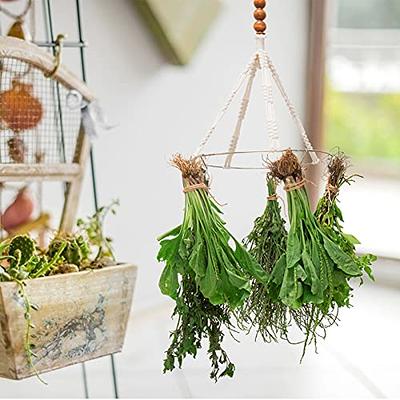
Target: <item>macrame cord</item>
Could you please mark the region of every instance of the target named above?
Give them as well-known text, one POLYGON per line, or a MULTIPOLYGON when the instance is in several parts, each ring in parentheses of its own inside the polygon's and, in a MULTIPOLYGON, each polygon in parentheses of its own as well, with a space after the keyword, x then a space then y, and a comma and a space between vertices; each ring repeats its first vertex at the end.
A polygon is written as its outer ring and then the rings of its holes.
POLYGON ((258 70, 261 72, 261 82, 263 97, 265 103, 266 119, 266 126, 270 143, 270 149, 275 152, 280 148, 280 141, 274 101, 272 80, 273 80, 286 105, 298 131, 302 139, 306 150, 310 156, 312 164, 318 164, 320 161, 310 142, 300 118, 287 93, 283 85, 276 69, 265 48, 265 34, 256 34, 257 49, 246 68, 244 72, 240 75, 239 80, 225 104, 219 113, 214 123, 208 131, 193 156, 199 156, 215 131, 218 124, 223 118, 245 82, 247 82, 241 101, 235 128, 228 147, 228 154, 225 160, 224 167, 229 169, 230 167, 239 142, 242 126, 247 112, 254 80, 258 70))

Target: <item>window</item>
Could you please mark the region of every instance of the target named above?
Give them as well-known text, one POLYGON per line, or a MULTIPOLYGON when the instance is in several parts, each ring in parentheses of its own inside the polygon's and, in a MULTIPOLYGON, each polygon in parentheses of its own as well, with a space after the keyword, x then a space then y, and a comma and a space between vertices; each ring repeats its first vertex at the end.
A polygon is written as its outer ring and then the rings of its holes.
POLYGON ((324 144, 328 150, 338 147, 351 156, 355 172, 359 172, 367 178, 358 182, 349 190, 344 190, 342 200, 347 229, 358 234, 366 249, 382 254, 393 255, 400 255, 396 227, 400 222, 400 215, 396 212, 400 200, 400 0, 337 0, 329 2, 327 38, 328 42, 326 66, 325 95, 325 121, 324 144), (368 220, 369 227, 364 226, 368 220))

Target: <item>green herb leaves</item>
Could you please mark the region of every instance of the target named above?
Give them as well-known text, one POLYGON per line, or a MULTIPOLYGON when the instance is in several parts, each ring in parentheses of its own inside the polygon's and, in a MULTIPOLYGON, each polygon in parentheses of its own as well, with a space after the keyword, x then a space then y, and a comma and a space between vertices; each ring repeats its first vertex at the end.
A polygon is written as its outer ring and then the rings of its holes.
POLYGON ((176 301, 175 313, 178 317, 177 329, 172 333, 172 342, 165 361, 165 370, 173 369, 176 361, 180 367, 184 358, 188 354, 194 357, 201 346, 201 338, 207 338, 209 342, 209 355, 212 366, 211 378, 217 379, 221 376, 232 376, 235 369, 220 346, 224 336, 221 330, 223 325, 232 328, 229 321, 232 310, 242 305, 251 292, 250 281, 253 277, 260 282, 266 282, 269 276, 248 253, 246 249, 233 237, 226 228, 218 206, 208 192, 205 175, 200 160, 194 159, 186 160, 177 155, 172 162, 182 173, 184 182, 185 206, 183 223, 160 237, 160 248, 157 259, 166 263, 160 278, 159 285, 162 293, 168 295, 176 301))
POLYGON ((293 152, 287 150, 282 157, 270 165, 275 177, 283 181, 287 195, 288 210, 290 226, 287 237, 286 255, 275 264, 271 276, 269 293, 277 293, 277 286, 280 287, 278 298, 288 307, 289 313, 298 310, 302 316, 300 324, 294 315, 295 321, 305 334, 303 357, 307 345, 312 341, 316 342, 317 329, 323 329, 335 322, 338 308, 350 305, 351 291, 350 280, 355 277, 361 277, 364 271, 371 274, 370 263, 374 260, 373 256, 356 257, 354 245, 357 240, 353 236, 344 234, 340 223, 344 219, 336 202, 340 186, 345 182, 349 183, 352 179, 345 176, 346 167, 342 158, 333 157, 328 167, 329 178, 326 191, 317 208, 315 215, 312 213, 299 162, 293 152))
POLYGON ((197 158, 186 160, 177 155, 172 162, 182 173, 185 197, 185 210, 182 224, 161 236, 158 260, 166 263, 159 282, 161 292, 175 300, 176 304, 173 316, 177 316, 177 327, 171 334, 171 343, 164 362, 164 372, 181 366, 186 355, 196 356, 204 338, 208 340, 208 352, 211 365, 211 378, 216 380, 223 376, 233 376, 234 366, 222 348, 223 328, 235 333, 235 328, 231 321, 235 317, 238 328, 247 331, 253 329, 266 342, 277 341, 281 339, 291 342, 289 335, 290 327, 294 324, 304 335, 302 359, 309 344, 316 343, 318 337, 325 337, 326 329, 336 323, 339 309, 350 305, 352 293, 351 280, 358 277, 362 279, 364 273, 373 279, 371 265, 376 258, 372 255, 357 256, 354 249, 358 241, 354 236, 344 233, 342 229, 343 216, 336 200, 342 183, 351 183, 353 177, 345 177, 346 166, 341 157, 332 158, 328 168, 328 185, 314 214, 311 209, 301 165, 292 151, 287 150, 280 159, 270 164, 270 172, 267 176, 268 188, 268 201, 263 214, 255 220, 253 228, 242 246, 226 228, 219 207, 209 193, 206 171, 201 160, 197 158), (289 222, 288 231, 276 193, 278 181, 283 182, 286 193, 289 222))

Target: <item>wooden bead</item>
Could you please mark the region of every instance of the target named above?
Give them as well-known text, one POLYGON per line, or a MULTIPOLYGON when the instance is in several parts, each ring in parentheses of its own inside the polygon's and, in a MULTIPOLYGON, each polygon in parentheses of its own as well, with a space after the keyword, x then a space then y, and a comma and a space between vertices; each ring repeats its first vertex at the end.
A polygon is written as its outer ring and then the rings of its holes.
POLYGON ((254 6, 257 8, 264 8, 266 5, 266 0, 254 0, 254 6))
POLYGON ((261 21, 265 19, 266 17, 266 13, 263 9, 259 8, 255 10, 253 15, 256 20, 261 20, 261 21))
POLYGON ((266 23, 262 21, 256 21, 253 26, 256 32, 259 33, 264 33, 267 27, 266 23))

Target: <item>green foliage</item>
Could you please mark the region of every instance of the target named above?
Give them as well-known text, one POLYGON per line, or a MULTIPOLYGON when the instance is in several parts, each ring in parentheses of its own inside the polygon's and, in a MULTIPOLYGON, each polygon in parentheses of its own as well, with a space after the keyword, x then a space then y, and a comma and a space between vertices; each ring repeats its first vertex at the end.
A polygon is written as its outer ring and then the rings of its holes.
POLYGON ((300 319, 294 318, 297 324, 305 333, 303 357, 308 344, 316 340, 319 328, 325 329, 336 321, 337 308, 350 305, 351 291, 350 280, 355 277, 361 277, 368 268, 373 256, 361 259, 355 255, 354 245, 349 246, 349 238, 355 237, 343 235, 339 221, 341 214, 336 202, 339 189, 342 184, 351 180, 345 177, 346 164, 336 162, 341 158, 334 158, 334 162, 330 166, 327 190, 324 197, 320 202, 316 215, 312 213, 299 162, 294 154, 288 149, 281 158, 272 165, 272 170, 284 181, 287 194, 288 211, 290 224, 285 252, 278 260, 271 275, 270 284, 273 292, 279 290, 279 300, 293 311, 301 311, 300 319), (345 240, 348 246, 342 245, 345 240))
POLYGON ((285 252, 287 239, 287 232, 285 228, 285 222, 281 215, 281 208, 278 202, 276 191, 276 182, 274 178, 268 177, 268 199, 266 207, 263 214, 255 220, 253 229, 247 237, 244 242, 250 253, 270 277, 268 286, 264 283, 257 280, 253 279, 251 287, 251 293, 242 309, 240 311, 240 319, 243 329, 247 325, 249 329, 255 327, 257 334, 261 336, 265 342, 276 341, 278 337, 285 338, 287 334, 289 323, 288 307, 279 300, 279 287, 277 291, 274 282, 280 274, 279 263, 276 269, 277 262, 285 252))
POLYGON ((357 269, 365 272, 371 280, 374 280, 371 267, 372 263, 377 260, 376 256, 369 254, 357 257, 355 245, 360 243, 356 237, 350 234, 346 234, 343 230, 343 215, 338 203, 338 195, 341 188, 344 184, 351 184, 357 175, 346 176, 346 172, 348 167, 346 158, 342 152, 332 157, 328 166, 328 183, 327 188, 318 203, 315 215, 322 228, 331 241, 338 245, 341 250, 357 265, 357 269))
POLYGON ((8 254, 16 259, 11 261, 11 265, 16 264, 24 264, 31 260, 34 254, 35 250, 35 244, 33 240, 29 236, 25 235, 20 235, 22 236, 17 236, 12 239, 9 247, 8 254))
POLYGON ((167 354, 164 370, 172 370, 175 364, 175 358, 180 366, 184 357, 189 354, 195 356, 201 345, 201 338, 207 338, 209 342, 209 351, 212 367, 211 377, 216 380, 220 377, 233 375, 234 369, 225 353, 221 348, 223 336, 221 329, 222 325, 227 325, 229 320, 229 310, 242 305, 250 292, 250 279, 254 278, 261 282, 266 282, 268 278, 267 274, 230 233, 226 228, 219 207, 207 191, 201 163, 195 160, 185 160, 178 156, 173 161, 181 171, 184 179, 184 186, 188 189, 185 194, 185 207, 183 223, 165 234, 158 239, 161 247, 158 254, 158 260, 166 263, 158 285, 162 293, 171 297, 176 301, 175 315, 179 315, 177 327, 172 336, 173 340, 167 354), (193 345, 186 341, 188 329, 192 333, 193 345), (203 185, 202 188, 190 189, 194 185, 203 185), (223 371, 219 373, 220 363, 224 366, 223 371), (203 313, 199 310, 203 306, 203 313), (220 351, 220 356, 215 354, 220 351))
POLYGON ((59 251, 62 246, 63 249, 61 255, 62 259, 65 263, 77 265, 78 266, 85 262, 88 262, 91 250, 88 242, 84 239, 82 235, 59 234, 52 240, 48 248, 47 254, 51 257, 55 255, 59 251))
POLYGON ((181 369, 184 358, 189 355, 195 358, 198 350, 202 348, 202 340, 205 336, 209 340, 208 351, 212 369, 210 374, 210 378, 216 380, 224 376, 233 376, 235 367, 221 346, 224 336, 222 329, 223 326, 229 330, 233 329, 230 320, 230 312, 228 306, 218 305, 214 305, 199 292, 192 274, 188 273, 184 273, 181 278, 177 292, 176 304, 173 316, 177 317, 178 321, 176 329, 171 334, 171 343, 166 353, 166 357, 164 361, 164 372, 171 371, 175 368, 175 363, 181 369), (220 372, 221 365, 224 369, 220 372))
POLYGON ((163 293, 175 299, 177 298, 177 275, 183 273, 187 267, 195 273, 195 279, 201 293, 214 305, 226 304, 233 308, 242 304, 250 292, 249 276, 255 276, 261 281, 266 281, 267 277, 265 273, 237 240, 226 230, 225 225, 220 216, 221 212, 211 197, 203 190, 196 190, 185 194, 186 200, 184 220, 183 224, 159 238, 161 247, 158 256, 158 261, 166 261, 166 266, 160 280, 160 288, 163 293), (233 249, 230 244, 230 240, 236 245, 233 249))
POLYGON ((160 291, 175 300, 176 304, 173 316, 178 318, 176 329, 171 333, 172 340, 164 364, 164 372, 181 366, 187 354, 195 357, 205 338, 209 341, 209 355, 212 367, 211 377, 216 380, 222 376, 233 376, 234 368, 222 347, 223 336, 222 327, 234 332, 231 318, 235 316, 238 328, 248 332, 252 329, 267 342, 283 339, 291 343, 288 329, 293 325, 304 334, 302 360, 309 344, 316 345, 319 337, 325 338, 327 329, 337 323, 339 308, 350 306, 352 291, 351 281, 355 278, 361 278, 366 274, 372 278, 371 264, 377 258, 373 255, 357 256, 355 252, 356 238, 342 231, 343 218, 337 200, 340 187, 354 178, 345 176, 347 166, 341 157, 333 157, 330 165, 326 192, 320 201, 315 215, 311 209, 300 162, 291 150, 287 150, 280 159, 269 164, 268 185, 268 202, 262 215, 255 220, 253 229, 241 246, 227 230, 221 216, 221 211, 208 191, 206 174, 202 164, 195 159, 187 160, 177 157, 173 163, 181 170, 184 182, 185 206, 183 223, 160 237, 158 260, 166 262, 159 281, 160 291), (276 193, 277 184, 280 179, 285 184, 290 229, 286 229, 276 193))
POLYGON ((96 261, 106 258, 110 258, 115 261, 115 258, 112 246, 112 239, 104 235, 104 225, 105 219, 109 213, 116 215, 116 209, 119 204, 119 200, 114 200, 110 205, 101 207, 91 216, 86 219, 78 219, 77 225, 85 237, 90 247, 97 249, 95 260, 96 261))
POLYGON ((400 99, 400 94, 359 94, 343 93, 335 91, 328 86, 326 98, 326 147, 330 149, 338 146, 346 153, 358 160, 384 159, 396 165, 400 164, 400 137, 399 133, 400 125, 399 119, 400 99))

